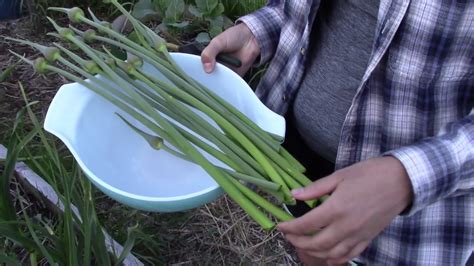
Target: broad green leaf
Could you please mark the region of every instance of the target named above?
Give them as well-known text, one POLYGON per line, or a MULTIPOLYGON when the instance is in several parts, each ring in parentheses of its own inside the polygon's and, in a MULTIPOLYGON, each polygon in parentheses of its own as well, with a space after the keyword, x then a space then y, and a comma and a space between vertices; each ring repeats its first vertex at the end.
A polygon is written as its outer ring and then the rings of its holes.
POLYGON ((217 16, 219 17, 209 18, 206 20, 209 21, 210 25, 210 28, 215 27, 221 27, 221 29, 224 25, 224 17, 222 16, 217 16))
POLYGON ((229 18, 226 16, 224 15, 222 16, 224 21, 223 22, 223 28, 226 29, 234 25, 234 22, 229 18))
POLYGON ((127 37, 127 38, 136 43, 139 43, 139 40, 137 32, 135 30, 131 32, 127 37))
POLYGON ((267 1, 268 0, 238 0, 240 1, 232 0, 220 0, 221 3, 223 3, 225 9, 224 14, 232 20, 236 20, 238 18, 242 16, 250 13, 264 6, 267 1))
POLYGON ((148 9, 154 10, 154 2, 153 4, 151 0, 139 0, 134 6, 133 10, 148 9))
POLYGON ((160 15, 161 17, 165 17, 166 11, 168 7, 170 1, 168 0, 152 0, 153 10, 157 11, 160 15))
POLYGON ((210 35, 209 37, 209 33, 205 32, 202 32, 198 34, 195 39, 197 42, 205 44, 209 43, 211 40, 210 35))
POLYGON ((197 7, 193 5, 189 5, 188 8, 189 13, 196 17, 201 18, 203 16, 203 12, 200 11, 197 7))
POLYGON ((224 6, 227 13, 228 12, 230 13, 238 11, 238 9, 241 4, 241 2, 240 1, 230 0, 221 0, 221 2, 224 6))
POLYGON ((143 22, 149 21, 151 19, 159 19, 159 15, 161 15, 156 11, 154 10, 154 6, 151 0, 139 0, 135 5, 132 12, 132 16, 139 20, 143 22))
POLYGON ((267 0, 239 0, 240 4, 240 8, 239 13, 240 11, 240 16, 248 14, 260 8, 266 4, 267 0))
POLYGON ((242 5, 241 1, 229 0, 221 0, 221 3, 224 5, 225 15, 232 19, 233 21, 241 16, 241 14, 240 10, 242 10, 241 4, 242 5))
POLYGON ((224 5, 221 3, 219 3, 212 11, 206 14, 206 16, 212 18, 217 17, 223 14, 224 10, 224 5))
POLYGON ((113 30, 114 30, 121 33, 126 32, 127 32, 133 27, 125 15, 121 15, 119 16, 113 20, 112 25, 111 25, 113 30))
POLYGON ((155 32, 160 32, 167 33, 169 30, 166 24, 165 23, 161 23, 156 27, 155 32))
POLYGON ((110 50, 112 54, 113 55, 118 58, 122 60, 125 60, 126 58, 126 52, 123 50, 115 46, 112 46, 110 49, 110 50))
POLYGON ((185 9, 185 5, 184 0, 175 0, 170 2, 168 7, 166 11, 165 17, 166 23, 175 23, 179 21, 182 17, 185 9))
POLYGON ((209 30, 209 35, 213 38, 215 37, 223 31, 221 30, 223 30, 221 26, 215 25, 213 27, 212 23, 209 30))
POLYGON ((196 7, 203 13, 210 13, 215 9, 219 2, 218 0, 196 0, 196 7))

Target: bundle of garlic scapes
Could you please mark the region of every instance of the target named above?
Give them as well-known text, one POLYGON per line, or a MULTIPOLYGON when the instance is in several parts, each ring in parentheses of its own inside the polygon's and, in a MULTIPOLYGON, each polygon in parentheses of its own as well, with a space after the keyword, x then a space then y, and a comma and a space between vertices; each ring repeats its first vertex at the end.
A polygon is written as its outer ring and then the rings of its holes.
MULTIPOLYGON (((122 34, 112 30, 108 22, 101 21, 89 10, 92 20, 87 18, 81 8, 50 8, 50 10, 66 13, 72 23, 84 23, 92 28, 84 32, 70 25, 66 28, 58 26, 53 20, 49 18, 57 32, 51 34, 74 45, 88 57, 83 58, 59 44, 49 47, 44 46, 24 40, 10 39, 32 46, 45 56, 32 61, 15 54, 30 64, 40 73, 53 72, 82 85, 108 100, 151 131, 153 135, 147 133, 134 126, 132 122, 122 116, 118 115, 130 128, 139 134, 155 149, 171 153, 176 156, 200 165, 219 184, 221 188, 259 224, 266 230, 274 228, 275 224, 268 214, 280 221, 287 221, 293 219, 291 215, 244 184, 252 183, 268 196, 272 196, 286 204, 296 204, 289 190, 308 185, 311 181, 304 175, 305 168, 286 151, 274 137, 260 128, 234 107, 183 72, 170 56, 167 50, 167 43, 154 32, 133 17, 115 0, 107 0, 128 18, 138 36, 138 42, 132 41, 122 34), (163 74, 172 83, 167 83, 141 70, 144 60, 163 74), (214 165, 200 152, 198 148, 213 156, 228 166, 231 170, 214 165), (128 61, 124 61, 116 57, 110 51, 113 46, 129 53, 128 61), (199 110, 215 122, 217 127, 212 125, 192 109, 199 110), (102 43, 102 49, 93 48, 89 43, 102 43), (190 133, 175 123, 177 122, 186 127, 195 134, 190 133), (196 134, 207 141, 197 138, 196 134)), ((319 200, 307 201, 308 206, 314 207, 319 200)))

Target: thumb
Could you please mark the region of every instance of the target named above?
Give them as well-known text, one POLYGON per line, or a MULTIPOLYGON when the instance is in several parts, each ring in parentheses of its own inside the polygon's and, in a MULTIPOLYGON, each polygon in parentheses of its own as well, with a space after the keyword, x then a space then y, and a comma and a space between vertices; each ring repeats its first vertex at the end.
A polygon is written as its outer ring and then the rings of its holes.
POLYGON ((300 188, 292 190, 292 194, 295 199, 306 201, 307 200, 311 200, 316 199, 329 194, 335 189, 338 183, 338 179, 331 175, 320 179, 305 187, 300 188))
POLYGON ((218 36, 212 40, 206 48, 202 51, 201 56, 201 61, 203 65, 205 72, 210 73, 214 70, 216 63, 216 56, 221 52, 224 50, 225 46, 222 39, 222 35, 218 36))

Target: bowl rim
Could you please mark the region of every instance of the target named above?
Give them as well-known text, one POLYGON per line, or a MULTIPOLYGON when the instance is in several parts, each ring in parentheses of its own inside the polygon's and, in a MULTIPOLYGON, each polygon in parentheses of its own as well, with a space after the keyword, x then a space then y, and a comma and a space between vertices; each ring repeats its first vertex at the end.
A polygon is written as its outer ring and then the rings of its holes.
MULTIPOLYGON (((45 130, 62 140, 65 145, 72 154, 85 174, 90 178, 92 182, 109 192, 126 199, 148 202, 162 202, 167 203, 183 201, 197 198, 216 191, 220 188, 219 184, 211 177, 214 181, 215 185, 210 186, 198 191, 182 195, 162 197, 156 196, 146 196, 134 193, 128 192, 111 185, 96 175, 89 169, 81 158, 72 144, 67 137, 54 129, 54 127, 50 127, 48 121, 48 115, 46 115, 46 119, 44 125, 45 130)), ((243 80, 240 76, 225 65, 218 63, 216 63, 222 72, 221 74, 230 75, 234 75, 243 80)), ((200 60, 200 56, 183 53, 169 53, 174 56, 181 57, 186 57, 200 60)), ((56 94, 59 94, 63 90, 70 89, 66 87, 76 83, 69 83, 62 85, 56 94)), ((57 104, 58 98, 54 97, 48 109, 53 107, 57 104)), ((252 91, 248 84, 244 81, 242 82, 252 91)), ((274 112, 266 106, 264 104, 263 107, 272 112, 274 112)))

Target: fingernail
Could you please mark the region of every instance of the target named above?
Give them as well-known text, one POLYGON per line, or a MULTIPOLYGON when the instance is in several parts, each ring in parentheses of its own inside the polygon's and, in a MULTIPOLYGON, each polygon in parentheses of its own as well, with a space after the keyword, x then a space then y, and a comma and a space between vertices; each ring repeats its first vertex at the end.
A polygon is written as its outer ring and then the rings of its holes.
POLYGON ((210 73, 212 70, 212 64, 210 63, 204 63, 204 68, 205 72, 210 73))
POLYGON ((293 196, 295 196, 301 194, 304 190, 303 188, 299 188, 297 189, 293 189, 291 192, 293 196))

